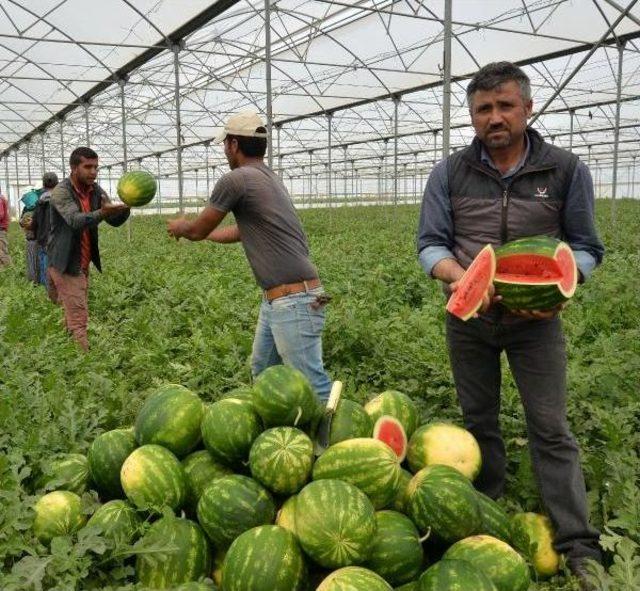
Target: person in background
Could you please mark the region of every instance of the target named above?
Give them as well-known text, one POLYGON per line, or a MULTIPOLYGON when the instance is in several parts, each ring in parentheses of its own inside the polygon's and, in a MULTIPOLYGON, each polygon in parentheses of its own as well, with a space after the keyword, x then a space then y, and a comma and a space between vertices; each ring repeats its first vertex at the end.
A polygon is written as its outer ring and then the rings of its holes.
POLYGON ((48 172, 43 175, 43 188, 34 211, 32 221, 32 227, 37 245, 38 282, 46 287, 48 282, 47 273, 47 255, 46 251, 49 234, 50 224, 50 199, 52 191, 58 183, 58 178, 55 172, 48 172))
POLYGON ((8 248, 8 235, 7 235, 10 218, 8 202, 5 196, 0 191, 0 269, 7 267, 11 265, 11 259, 8 248))
MULTIPOLYGON (((434 166, 425 189, 417 239, 420 262, 427 276, 441 280, 449 293, 454 291, 467 266, 486 243, 496 246, 525 236, 546 235, 565 240, 574 252, 582 282, 603 259, 604 249, 594 225, 594 191, 589 169, 575 155, 545 142, 538 132, 527 126, 533 108, 529 78, 521 69, 506 61, 483 66, 473 77, 467 88, 468 106, 476 137, 471 144, 434 166)), ((501 306, 490 285, 479 316, 464 322, 448 313, 446 319, 447 344, 456 388, 466 426, 479 442, 484 462, 475 486, 494 499, 503 494, 506 472, 506 454, 499 423, 501 375, 501 351, 505 351, 524 407, 532 464, 543 503, 555 527, 555 549, 563 555, 584 589, 590 589, 585 572, 586 559, 602 560, 598 533, 589 523, 588 504, 578 447, 567 421, 567 353, 558 308, 550 310, 510 311, 501 306)))
POLYGON ((253 346, 251 368, 254 378, 269 366, 283 363, 292 366, 306 375, 321 402, 327 402, 332 383, 324 368, 322 356, 322 335, 325 319, 325 305, 329 300, 323 289, 316 269, 310 259, 307 239, 289 194, 281 180, 264 162, 267 143, 267 130, 259 115, 253 112, 242 112, 230 117, 215 142, 224 144, 224 151, 231 170, 218 181, 212 192, 209 204, 195 220, 177 219, 168 222, 168 234, 177 239, 183 237, 193 241, 206 239, 219 243, 241 242, 248 260, 263 294, 253 346), (222 228, 217 228, 229 211, 234 214, 236 224, 222 228))
POLYGON ((26 241, 25 255, 26 265, 26 275, 28 280, 35 284, 38 284, 38 254, 37 256, 38 246, 35 237, 35 230, 33 221, 34 213, 41 191, 42 190, 31 189, 20 198, 24 206, 19 220, 19 224, 24 233, 26 241))
POLYGON ((128 219, 131 210, 125 204, 113 204, 106 193, 96 182, 98 170, 98 154, 89 147, 78 147, 70 154, 71 174, 54 188, 50 197, 50 227, 47 248, 49 284, 49 297, 63 307, 66 327, 81 348, 86 351, 89 347, 87 332, 88 318, 88 287, 89 267, 91 262, 101 272, 101 264, 98 243, 98 226, 103 220, 113 226, 120 226, 128 219))

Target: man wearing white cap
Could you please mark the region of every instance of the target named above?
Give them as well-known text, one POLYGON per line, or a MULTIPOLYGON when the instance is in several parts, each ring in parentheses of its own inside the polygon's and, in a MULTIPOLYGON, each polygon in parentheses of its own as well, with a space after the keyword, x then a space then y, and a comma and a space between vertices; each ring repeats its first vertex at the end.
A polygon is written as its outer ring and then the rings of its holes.
POLYGON ((254 340, 251 367, 254 377, 269 366, 284 363, 300 370, 307 376, 321 401, 327 400, 332 384, 323 366, 321 338, 325 319, 324 306, 329 299, 325 294, 316 269, 310 260, 307 240, 289 194, 281 180, 264 162, 267 143, 267 130, 258 113, 247 111, 231 116, 214 141, 224 144, 224 151, 231 170, 216 183, 207 206, 195 220, 177 219, 168 222, 168 234, 177 239, 183 237, 193 241, 207 239, 220 243, 241 242, 257 282, 264 292, 254 340), (216 229, 228 212, 234 213, 236 224, 216 229))

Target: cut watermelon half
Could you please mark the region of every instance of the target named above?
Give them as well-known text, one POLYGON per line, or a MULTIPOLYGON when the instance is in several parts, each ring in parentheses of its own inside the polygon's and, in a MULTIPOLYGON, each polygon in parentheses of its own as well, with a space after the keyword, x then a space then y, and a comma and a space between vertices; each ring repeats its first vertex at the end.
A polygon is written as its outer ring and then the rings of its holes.
POLYGON ((482 305, 483 298, 493 281, 496 270, 496 260, 494 251, 491 245, 487 244, 476 256, 459 281, 456 291, 450 297, 446 307, 447 312, 465 321, 472 317, 482 305))
POLYGON ((394 451, 398 458, 400 463, 405 459, 408 445, 407 437, 404 429, 401 423, 394 417, 387 415, 383 415, 375 422, 373 433, 373 438, 383 442, 389 446, 394 451))

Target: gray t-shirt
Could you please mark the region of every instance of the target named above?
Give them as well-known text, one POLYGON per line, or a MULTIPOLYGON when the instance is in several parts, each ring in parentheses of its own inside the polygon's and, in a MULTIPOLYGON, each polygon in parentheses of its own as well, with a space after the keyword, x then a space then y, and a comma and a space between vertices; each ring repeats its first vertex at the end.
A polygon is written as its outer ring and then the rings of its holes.
POLYGON ((211 194, 210 205, 220 211, 233 213, 237 223, 245 253, 259 285, 265 290, 283 284, 309 280, 317 277, 317 270, 310 260, 307 240, 287 190, 278 176, 263 163, 253 163, 235 169, 223 176, 216 184, 211 194))

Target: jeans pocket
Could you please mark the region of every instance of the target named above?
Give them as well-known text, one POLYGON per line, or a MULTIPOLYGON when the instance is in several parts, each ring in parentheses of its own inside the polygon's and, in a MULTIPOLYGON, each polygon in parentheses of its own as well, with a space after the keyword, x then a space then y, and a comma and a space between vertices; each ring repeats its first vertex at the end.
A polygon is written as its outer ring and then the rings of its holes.
POLYGON ((306 304, 307 311, 312 328, 316 333, 320 333, 323 329, 325 321, 325 309, 324 305, 318 306, 314 306, 313 302, 306 304))

